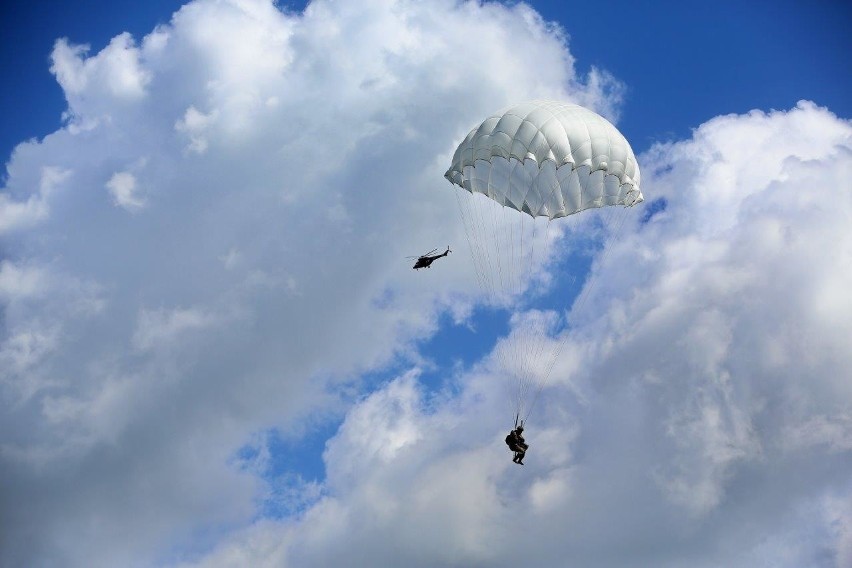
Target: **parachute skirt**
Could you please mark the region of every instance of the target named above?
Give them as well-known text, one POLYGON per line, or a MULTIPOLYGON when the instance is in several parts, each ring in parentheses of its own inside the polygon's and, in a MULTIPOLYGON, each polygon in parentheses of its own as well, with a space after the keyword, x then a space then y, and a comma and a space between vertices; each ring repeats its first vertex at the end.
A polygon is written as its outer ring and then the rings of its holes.
POLYGON ((631 183, 622 183, 617 175, 609 174, 603 169, 592 171, 590 166, 583 165, 576 168, 570 163, 557 168, 553 161, 548 160, 540 165, 531 158, 523 162, 513 157, 507 159, 497 156, 487 160, 476 160, 473 165, 464 166, 461 172, 451 171, 446 174, 448 180, 470 192, 483 194, 499 204, 534 217, 546 217, 551 220, 575 214, 587 209, 619 205, 630 207, 643 201, 642 192, 631 183))

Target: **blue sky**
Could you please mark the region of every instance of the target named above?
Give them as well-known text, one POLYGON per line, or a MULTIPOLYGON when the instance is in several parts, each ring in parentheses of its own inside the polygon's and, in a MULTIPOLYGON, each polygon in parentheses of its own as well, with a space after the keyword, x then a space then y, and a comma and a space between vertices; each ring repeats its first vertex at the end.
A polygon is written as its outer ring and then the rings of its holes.
POLYGON ((842 2, 608 3, 605 7, 557 2, 462 4, 450 0, 275 3, 259 0, 93 2, 42 9, 20 1, 0 7, 2 70, 0 145, 5 164, 0 195, 0 405, 0 524, 16 529, 0 537, 2 565, 133 566, 499 566, 503 565, 666 566, 847 566, 852 559, 852 487, 842 473, 852 467, 852 354, 844 343, 850 332, 852 123, 851 10, 842 2), (514 315, 488 307, 472 267, 452 191, 443 176, 456 143, 487 114, 520 100, 555 97, 576 101, 613 117, 639 158, 645 203, 627 213, 616 239, 580 238, 597 225, 574 222, 514 315), (540 345, 561 351, 528 437, 534 447, 523 470, 512 465, 502 441, 508 421, 499 346, 507 335, 566 311, 584 289, 584 301, 540 345), (426 271, 414 272, 405 257, 448 242, 455 252, 426 271), (505 545, 517 523, 530 534, 521 547, 505 545))

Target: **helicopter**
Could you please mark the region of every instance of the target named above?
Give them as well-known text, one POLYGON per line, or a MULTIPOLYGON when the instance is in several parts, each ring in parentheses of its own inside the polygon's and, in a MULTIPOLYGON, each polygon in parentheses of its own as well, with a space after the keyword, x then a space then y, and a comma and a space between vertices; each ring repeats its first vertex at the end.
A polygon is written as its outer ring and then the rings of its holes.
POLYGON ((437 259, 448 255, 451 251, 448 244, 447 250, 442 254, 432 255, 438 248, 434 249, 422 255, 406 257, 410 259, 416 258, 417 259, 413 269, 418 270, 421 268, 428 268, 437 259))

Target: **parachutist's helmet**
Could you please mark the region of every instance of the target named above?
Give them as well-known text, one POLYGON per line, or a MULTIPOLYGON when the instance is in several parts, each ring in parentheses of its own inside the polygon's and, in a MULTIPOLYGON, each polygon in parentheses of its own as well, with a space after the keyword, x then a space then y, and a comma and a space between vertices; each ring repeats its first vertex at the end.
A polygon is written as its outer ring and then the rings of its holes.
POLYGON ((516 429, 517 432, 522 432, 524 429, 523 425, 519 425, 516 429))

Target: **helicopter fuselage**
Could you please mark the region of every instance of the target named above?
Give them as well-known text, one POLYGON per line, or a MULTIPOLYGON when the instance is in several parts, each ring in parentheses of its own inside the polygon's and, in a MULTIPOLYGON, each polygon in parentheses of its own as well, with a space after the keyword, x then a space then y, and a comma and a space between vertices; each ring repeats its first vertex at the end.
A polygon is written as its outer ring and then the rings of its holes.
POLYGON ((427 255, 424 255, 418 258, 412 269, 418 270, 421 268, 426 268, 430 267, 433 262, 437 259, 448 255, 451 251, 448 246, 448 250, 441 254, 431 256, 427 255))

